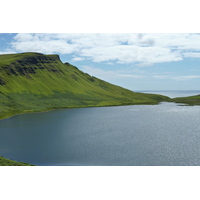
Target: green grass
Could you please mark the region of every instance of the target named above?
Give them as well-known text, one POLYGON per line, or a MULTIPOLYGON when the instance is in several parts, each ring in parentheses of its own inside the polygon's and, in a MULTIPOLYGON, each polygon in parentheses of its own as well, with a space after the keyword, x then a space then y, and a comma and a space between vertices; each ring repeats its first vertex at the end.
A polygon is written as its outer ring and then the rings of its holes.
POLYGON ((0 166, 35 166, 30 164, 27 163, 19 162, 8 159, 1 156, 0 157, 0 166))
POLYGON ((172 101, 178 103, 182 103, 190 105, 190 106, 195 105, 200 105, 200 95, 196 95, 196 96, 185 97, 173 98, 172 101))
POLYGON ((69 64, 70 63, 63 64, 57 55, 46 55, 35 53, 24 53, 18 54, 0 55, 0 120, 17 114, 32 112, 38 112, 62 108, 82 107, 99 106, 129 105, 138 104, 156 104, 161 101, 169 101, 170 98, 160 95, 136 93, 118 86, 106 82, 97 78, 84 73, 74 66, 69 64))

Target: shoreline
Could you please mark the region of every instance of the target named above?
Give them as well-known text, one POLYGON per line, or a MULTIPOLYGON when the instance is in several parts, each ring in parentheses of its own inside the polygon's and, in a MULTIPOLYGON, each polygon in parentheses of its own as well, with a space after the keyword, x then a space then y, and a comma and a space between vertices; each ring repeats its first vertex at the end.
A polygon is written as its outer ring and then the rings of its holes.
MULTIPOLYGON (((58 110, 67 109, 82 108, 88 108, 103 107, 108 107, 123 106, 138 105, 157 105, 163 102, 171 102, 172 101, 162 101, 162 102, 152 103, 135 104, 128 104, 116 105, 112 105, 96 106, 85 106, 77 107, 79 106, 75 107, 71 107, 55 108, 51 109, 42 111, 38 111, 34 112, 35 111, 29 112, 24 112, 12 115, 8 117, 4 118, 0 118, 0 121, 4 120, 9 119, 16 116, 26 114, 42 113, 49 112, 58 110)), ((175 101, 174 103, 176 103, 175 101)))
MULTIPOLYGON (((11 115, 7 117, 0 118, 0 122, 2 120, 4 120, 17 116, 17 115, 28 114, 48 112, 64 109, 68 109, 81 108, 100 107, 108 107, 121 106, 138 105, 157 105, 163 102, 170 102, 180 104, 185 104, 183 105, 179 105, 182 106, 200 106, 199 104, 197 104, 193 103, 193 104, 190 102, 185 102, 175 101, 176 99, 183 98, 187 98, 185 97, 177 97, 173 98, 166 96, 171 99, 168 100, 170 101, 162 101, 154 103, 139 103, 131 104, 133 103, 128 104, 124 104, 108 105, 92 105, 78 106, 66 107, 54 108, 46 110, 36 111, 32 111, 28 112, 30 111, 25 112, 27 111, 22 111, 18 113, 11 115)), ((190 97, 189 95, 188 97, 190 97)))
POLYGON ((55 111, 60 110, 68 109, 83 108, 90 108, 107 107, 113 107, 120 106, 141 105, 158 105, 163 102, 174 103, 179 105, 177 106, 200 106, 200 105, 193 105, 185 103, 178 102, 172 101, 160 101, 162 102, 155 103, 151 103, 135 104, 131 104, 115 105, 109 105, 105 106, 107 105, 101 106, 85 106, 77 107, 79 106, 75 107, 69 107, 57 108, 41 111, 24 112, 16 114, 13 115, 5 118, 1 118, 0 121, 4 120, 9 119, 16 116, 26 114, 43 113, 55 111))

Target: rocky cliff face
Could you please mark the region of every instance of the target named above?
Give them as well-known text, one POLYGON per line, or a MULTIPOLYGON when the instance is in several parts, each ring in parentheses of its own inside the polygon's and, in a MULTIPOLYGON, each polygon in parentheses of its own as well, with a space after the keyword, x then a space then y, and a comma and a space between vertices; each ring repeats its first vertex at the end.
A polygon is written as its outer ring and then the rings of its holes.
MULTIPOLYGON (((59 56, 57 55, 49 55, 47 56, 39 53, 35 53, 30 55, 29 54, 21 59, 17 59, 9 64, 6 64, 0 68, 0 70, 4 70, 5 71, 7 75, 14 75, 18 76, 20 75, 25 76, 23 75, 28 76, 28 74, 35 74, 38 68, 39 69, 47 69, 48 71, 55 72, 61 72, 61 70, 59 70, 53 65, 56 63, 61 62, 59 56), (46 67, 45 65, 46 63, 46 67)), ((0 84, 2 85, 6 83, 7 82, 3 81, 3 78, 0 78, 0 84)))
POLYGON ((0 85, 5 85, 6 84, 5 80, 1 77, 0 78, 0 85))
POLYGON ((31 64, 37 65, 38 64, 50 63, 51 61, 51 63, 55 62, 60 61, 60 59, 58 55, 45 55, 37 53, 35 53, 31 55, 27 54, 27 56, 22 59, 18 60, 16 60, 16 63, 18 63, 22 66, 24 66, 28 64, 30 65, 31 64))

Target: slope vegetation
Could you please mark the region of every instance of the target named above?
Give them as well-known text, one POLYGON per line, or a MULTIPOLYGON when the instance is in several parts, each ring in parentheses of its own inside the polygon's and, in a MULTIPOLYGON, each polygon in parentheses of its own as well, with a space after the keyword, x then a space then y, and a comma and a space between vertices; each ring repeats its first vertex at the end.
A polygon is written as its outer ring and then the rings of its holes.
POLYGON ((0 55, 0 119, 6 118, 16 114, 32 112, 38 112, 55 109, 64 108, 98 106, 128 105, 131 104, 156 104, 161 101, 168 101, 170 98, 160 95, 136 93, 118 86, 113 85, 94 77, 84 73, 74 66, 67 63, 62 63, 58 55, 45 55, 37 53, 21 53, 19 54, 14 54, 0 55))
POLYGON ((180 103, 184 103, 192 106, 193 105, 200 105, 200 95, 195 95, 197 96, 182 97, 172 99, 173 102, 180 103))
POLYGON ((8 159, 1 156, 0 157, 0 166, 34 166, 32 165, 27 163, 19 162, 8 159))

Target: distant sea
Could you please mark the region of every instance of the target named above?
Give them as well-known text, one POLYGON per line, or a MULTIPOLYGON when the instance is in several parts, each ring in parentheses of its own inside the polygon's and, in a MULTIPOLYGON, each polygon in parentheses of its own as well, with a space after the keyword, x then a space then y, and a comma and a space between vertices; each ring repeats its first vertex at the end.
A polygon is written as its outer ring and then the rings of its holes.
POLYGON ((200 94, 200 90, 140 90, 136 91, 133 92, 151 93, 154 94, 159 94, 167 96, 171 98, 181 97, 185 97, 190 96, 198 95, 200 94))

